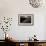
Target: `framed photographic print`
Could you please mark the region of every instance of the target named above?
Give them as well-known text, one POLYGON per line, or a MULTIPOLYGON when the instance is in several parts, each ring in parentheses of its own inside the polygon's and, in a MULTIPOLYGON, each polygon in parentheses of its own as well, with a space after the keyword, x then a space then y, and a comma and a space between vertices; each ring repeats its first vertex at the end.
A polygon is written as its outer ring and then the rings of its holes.
POLYGON ((34 15, 32 14, 18 14, 18 24, 22 26, 30 26, 34 25, 34 15))

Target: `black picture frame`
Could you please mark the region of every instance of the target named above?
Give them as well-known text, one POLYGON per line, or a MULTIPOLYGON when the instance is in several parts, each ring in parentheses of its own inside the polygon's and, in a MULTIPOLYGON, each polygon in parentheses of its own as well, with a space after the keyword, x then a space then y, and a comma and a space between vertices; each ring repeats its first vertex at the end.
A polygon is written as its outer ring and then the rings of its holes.
POLYGON ((33 26, 34 24, 34 15, 32 14, 18 14, 18 25, 23 26, 33 26))

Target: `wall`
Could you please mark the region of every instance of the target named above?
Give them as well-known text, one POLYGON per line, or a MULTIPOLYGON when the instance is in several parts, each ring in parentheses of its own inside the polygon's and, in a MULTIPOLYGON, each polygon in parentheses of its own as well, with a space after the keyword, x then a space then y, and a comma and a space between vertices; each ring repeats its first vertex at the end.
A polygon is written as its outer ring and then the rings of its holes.
MULTIPOLYGON (((45 35, 46 34, 45 31, 46 33, 45 28, 45 17, 46 13, 44 12, 46 12, 46 8, 44 8, 45 6, 44 7, 36 8, 31 7, 28 0, 0 0, 0 18, 5 16, 8 17, 12 17, 13 19, 12 25, 10 31, 7 32, 9 33, 18 40, 26 40, 30 38, 28 37, 32 37, 35 33, 37 35, 37 39, 42 40, 46 40, 45 35), (18 26, 18 14, 34 14, 34 25, 32 26, 18 26)), ((5 34, 1 31, 0 30, 0 35, 2 35, 1 33, 5 34)), ((1 36, 0 36, 0 39, 5 39, 1 36)))

